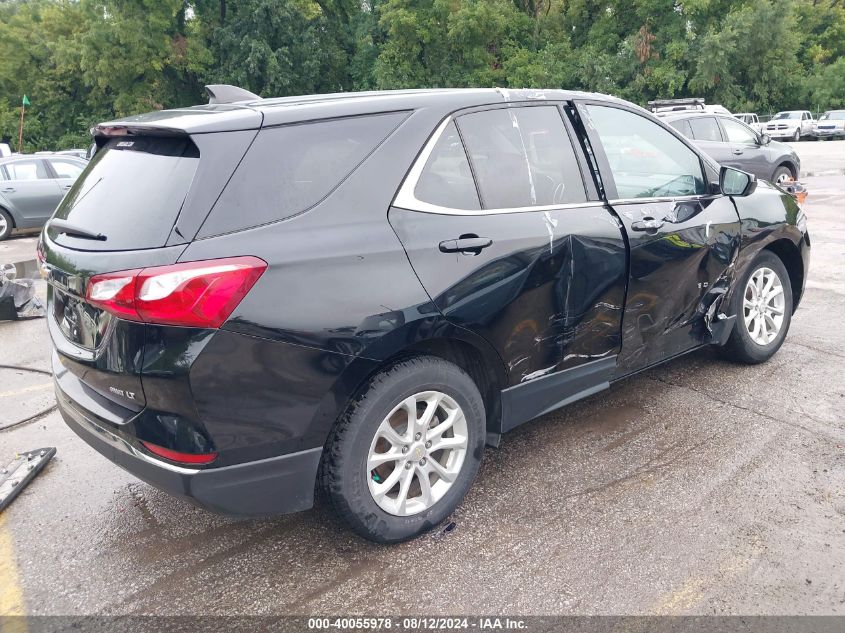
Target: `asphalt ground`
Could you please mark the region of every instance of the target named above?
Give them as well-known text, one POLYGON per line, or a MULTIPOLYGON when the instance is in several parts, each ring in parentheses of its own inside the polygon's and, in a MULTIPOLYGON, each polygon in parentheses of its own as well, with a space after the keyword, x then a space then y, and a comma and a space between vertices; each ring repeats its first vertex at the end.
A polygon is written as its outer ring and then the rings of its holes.
MULTIPOLYGON (((733 365, 706 349, 641 374, 594 397, 545 416, 506 435, 499 450, 488 449, 474 488, 451 519, 454 525, 398 546, 375 546, 343 530, 323 508, 272 520, 240 521, 213 515, 141 483, 94 452, 67 428, 56 413, 0 433, 0 463, 23 450, 56 445, 57 456, 0 517, 0 614, 428 614, 844 614, 845 610, 845 212, 845 142, 795 144, 817 175, 804 178, 810 194, 805 206, 813 244, 812 263, 806 293, 782 350, 768 363, 752 367, 733 365)), ((50 345, 43 320, 0 324, 0 365, 47 370, 50 345)), ((7 420, 32 409, 32 398, 50 398, 44 375, 1 369, 0 412, 7 420)), ((0 263, 12 252, 31 257, 35 239, 25 236, 0 245, 0 263)))

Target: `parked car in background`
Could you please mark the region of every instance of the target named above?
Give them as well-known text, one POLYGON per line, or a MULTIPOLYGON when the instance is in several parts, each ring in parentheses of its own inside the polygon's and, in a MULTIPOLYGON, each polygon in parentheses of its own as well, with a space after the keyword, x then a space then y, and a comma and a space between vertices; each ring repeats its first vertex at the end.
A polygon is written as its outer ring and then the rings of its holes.
POLYGON ((87 162, 71 156, 59 156, 51 155, 17 155, 0 160, 0 241, 7 239, 14 229, 39 228, 49 219, 64 195, 72 186, 86 166, 87 162))
MULTIPOLYGON (((366 538, 383 543, 405 540, 435 527, 455 510, 472 484, 487 444, 498 445, 502 434, 542 414, 608 388, 612 383, 686 352, 713 344, 739 363, 763 363, 781 347, 802 294, 810 247, 805 217, 792 196, 750 174, 717 164, 675 130, 635 105, 609 96, 559 90, 422 90, 261 99, 238 89, 214 87, 215 103, 104 123, 95 130, 99 151, 42 232, 37 255, 48 282, 48 323, 58 406, 68 426, 97 451, 145 481, 218 512, 249 516, 309 509, 317 486, 340 519, 366 538)), ((528 472, 536 460, 555 457, 528 455, 516 471, 528 472)), ((548 490, 526 487, 523 494, 548 494, 548 490)))
POLYGON ((794 150, 787 145, 771 140, 767 134, 761 134, 732 116, 688 111, 668 114, 662 117, 669 124, 691 140, 720 164, 729 166, 755 174, 759 178, 780 184, 789 179, 797 179, 800 172, 800 159, 794 150))
POLYGON ((757 113, 735 113, 733 116, 747 125, 759 134, 763 133, 763 124, 759 120, 757 113))
POLYGON ((795 110, 778 112, 764 127, 764 132, 774 139, 784 139, 797 142, 803 138, 806 138, 812 135, 814 122, 812 115, 809 111, 805 111, 795 110))
POLYGON ((845 110, 833 110, 826 112, 820 116, 813 126, 812 136, 817 139, 845 139, 845 110))
POLYGON ((12 151, 10 146, 6 143, 0 143, 0 158, 12 156, 12 151))
POLYGON ((70 149, 68 150, 55 151, 54 155, 59 156, 70 156, 84 160, 88 160, 87 151, 86 149, 70 149))

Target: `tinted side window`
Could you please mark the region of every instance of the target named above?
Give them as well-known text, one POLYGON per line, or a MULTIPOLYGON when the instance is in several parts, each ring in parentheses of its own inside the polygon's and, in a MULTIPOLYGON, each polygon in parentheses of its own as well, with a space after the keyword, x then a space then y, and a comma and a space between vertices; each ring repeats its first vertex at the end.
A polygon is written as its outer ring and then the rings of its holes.
POLYGON ((415 188, 415 197, 421 201, 440 206, 454 209, 479 210, 480 205, 476 188, 465 151, 455 124, 451 122, 442 133, 426 163, 415 188))
POLYGON ((632 112, 612 107, 589 105, 587 109, 592 127, 596 130, 608 160, 619 197, 623 199, 653 197, 699 195, 705 193, 705 183, 699 156, 680 140, 655 122, 632 112))
POLYGON ((677 130, 684 136, 691 139, 693 138, 692 130, 690 126, 689 120, 685 119, 675 120, 670 122, 670 125, 677 130))
POLYGON ((327 196, 406 118, 407 112, 362 116, 262 129, 212 210, 200 234, 206 236, 245 229, 283 219, 309 209, 327 196))
POLYGON ((755 144, 757 140, 756 134, 747 127, 736 121, 724 117, 721 121, 728 140, 735 143, 755 144))
POLYGON ((696 140, 711 141, 723 141, 717 121, 712 117, 704 117, 702 118, 694 118, 689 120, 693 135, 696 140))
POLYGON ((574 152, 558 109, 552 105, 492 110, 459 117, 458 122, 474 170, 483 207, 489 209, 540 206, 583 202, 587 198, 574 152))
POLYGON ((29 180, 48 179, 49 176, 45 166, 41 160, 24 160, 22 161, 16 161, 5 165, 9 180, 17 180, 24 181, 29 180))

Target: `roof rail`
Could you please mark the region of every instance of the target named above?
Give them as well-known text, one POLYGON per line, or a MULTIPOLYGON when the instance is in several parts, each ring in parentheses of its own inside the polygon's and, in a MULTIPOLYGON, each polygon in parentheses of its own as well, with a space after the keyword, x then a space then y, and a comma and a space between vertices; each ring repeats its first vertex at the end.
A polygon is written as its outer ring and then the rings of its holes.
POLYGON ((649 108, 652 112, 656 112, 660 110, 670 110, 705 109, 705 99, 696 97, 693 98, 663 99, 648 101, 649 108))
POLYGON ((261 99, 258 95, 239 87, 225 84, 217 84, 213 85, 206 85, 205 89, 209 97, 209 104, 222 104, 261 99))

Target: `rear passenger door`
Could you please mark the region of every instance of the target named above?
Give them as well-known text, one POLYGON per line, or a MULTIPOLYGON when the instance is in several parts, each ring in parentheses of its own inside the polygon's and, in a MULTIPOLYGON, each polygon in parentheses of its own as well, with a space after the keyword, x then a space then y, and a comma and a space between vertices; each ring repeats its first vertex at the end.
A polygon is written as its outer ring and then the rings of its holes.
POLYGON ((720 163, 755 174, 759 179, 770 179, 775 167, 770 163, 767 148, 759 143, 759 138, 756 132, 739 121, 729 117, 719 117, 718 121, 722 124, 723 133, 731 145, 732 155, 730 159, 720 163))
POLYGON ((574 132, 560 107, 548 103, 541 105, 512 105, 462 114, 445 120, 425 147, 398 194, 388 216, 420 280, 440 312, 453 323, 483 336, 497 349, 510 374, 511 387, 503 398, 505 430, 609 379, 621 344, 620 330, 627 266, 626 249, 620 224, 599 197, 582 155, 574 150, 574 132))

